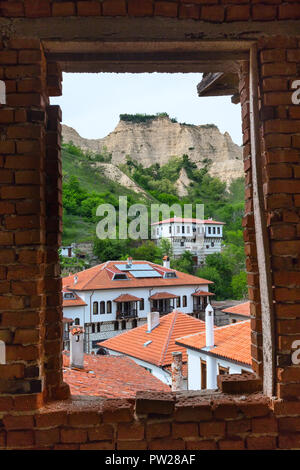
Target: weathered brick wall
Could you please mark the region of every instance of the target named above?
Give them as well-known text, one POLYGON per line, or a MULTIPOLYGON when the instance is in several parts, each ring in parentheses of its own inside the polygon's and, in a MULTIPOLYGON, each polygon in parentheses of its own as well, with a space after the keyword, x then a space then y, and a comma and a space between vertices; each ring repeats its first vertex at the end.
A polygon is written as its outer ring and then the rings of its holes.
POLYGON ((291 364, 291 348, 293 340, 300 339, 300 302, 300 266, 299 262, 300 246, 300 206, 299 200, 300 186, 300 106, 292 103, 292 82, 300 78, 300 59, 299 38, 274 38, 259 40, 260 74, 261 111, 262 161, 264 173, 264 190, 269 238, 271 243, 271 263, 273 283, 273 294, 275 303, 276 337, 277 395, 283 398, 288 398, 300 396, 300 368, 291 364))
MULTIPOLYGON (((299 404, 300 368, 291 364, 291 343, 300 337, 299 200, 299 148, 300 108, 291 103, 291 82, 297 79, 300 69, 299 38, 281 37, 258 39, 258 50, 261 141, 265 205, 271 251, 271 262, 275 308, 275 339, 277 374, 277 400, 272 401, 259 395, 249 395, 247 399, 219 394, 207 397, 141 396, 135 401, 86 402, 82 400, 55 402, 42 407, 48 399, 62 399, 68 397, 68 388, 62 383, 61 360, 61 285, 57 249, 60 242, 62 209, 61 204, 60 109, 49 105, 49 95, 61 95, 61 72, 56 63, 46 63, 43 47, 38 39, 13 37, 13 28, 6 27, 0 43, 0 79, 5 81, 7 89, 7 104, 0 106, 0 219, 1 223, 0 240, 0 338, 7 344, 7 365, 0 365, 0 448, 75 448, 129 449, 274 448, 300 447, 300 409, 299 404)), ((96 1, 0 0, 0 15, 6 18, 64 16, 158 16, 199 19, 212 23, 254 20, 291 20, 300 18, 299 2, 231 0, 160 1, 116 0, 96 1)), ((249 76, 248 63, 244 62, 240 72, 240 89, 243 125, 246 211, 243 223, 251 310, 253 369, 262 378, 262 331, 257 257, 254 227, 249 109, 249 76)))
POLYGON ((216 23, 242 21, 265 21, 300 19, 300 5, 294 0, 212 0, 166 0, 162 1, 156 0, 84 0, 72 1, 50 0, 2 0, 0 4, 1 14, 6 17, 23 17, 36 18, 40 17, 97 16, 121 16, 144 17, 156 16, 173 18, 201 20, 216 23))
POLYGON ((219 394, 203 394, 194 397, 191 392, 187 397, 180 394, 139 393, 137 400, 103 400, 96 399, 88 401, 81 400, 58 402, 51 404, 35 413, 29 412, 4 414, 0 431, 0 448, 18 449, 93 450, 196 450, 284 449, 300 447, 300 410, 299 402, 272 401, 259 394, 247 397, 235 397, 219 394))

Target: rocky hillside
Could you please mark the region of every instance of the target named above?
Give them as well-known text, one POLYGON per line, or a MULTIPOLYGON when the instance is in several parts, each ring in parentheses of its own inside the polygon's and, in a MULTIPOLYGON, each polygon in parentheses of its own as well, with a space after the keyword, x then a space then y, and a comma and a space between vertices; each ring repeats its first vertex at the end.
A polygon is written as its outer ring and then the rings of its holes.
MULTIPOLYGON (((113 132, 100 139, 86 139, 81 137, 73 128, 63 125, 63 138, 65 143, 71 141, 77 146, 85 150, 101 153, 103 149, 112 154, 111 163, 116 166, 125 162, 127 155, 141 163, 145 168, 157 163, 164 166, 172 156, 189 155, 191 161, 195 162, 200 169, 209 163, 209 172, 211 176, 215 176, 228 183, 234 179, 243 176, 242 150, 240 146, 236 145, 226 131, 223 135, 215 125, 211 124, 199 126, 187 124, 182 124, 170 119, 167 115, 149 117, 143 122, 136 122, 133 116, 123 115, 113 132)), ((183 174, 181 179, 186 180, 183 174)), ((184 181, 182 187, 188 182, 184 181)))

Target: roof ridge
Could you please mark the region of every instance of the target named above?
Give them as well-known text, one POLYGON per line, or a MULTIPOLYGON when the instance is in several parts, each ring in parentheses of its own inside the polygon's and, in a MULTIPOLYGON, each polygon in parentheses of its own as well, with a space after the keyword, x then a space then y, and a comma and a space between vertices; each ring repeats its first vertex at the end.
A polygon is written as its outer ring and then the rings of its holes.
POLYGON ((159 365, 163 365, 163 361, 166 355, 168 346, 171 338, 171 334, 172 334, 177 317, 178 313, 180 313, 179 311, 175 310, 174 312, 174 316, 172 320, 166 340, 162 350, 162 353, 161 358, 158 363, 159 365))

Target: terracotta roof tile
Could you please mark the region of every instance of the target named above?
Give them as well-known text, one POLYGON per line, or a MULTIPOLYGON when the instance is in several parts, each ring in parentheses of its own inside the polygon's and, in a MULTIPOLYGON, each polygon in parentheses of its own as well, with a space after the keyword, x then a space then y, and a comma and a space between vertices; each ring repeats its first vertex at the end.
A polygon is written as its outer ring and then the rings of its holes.
POLYGON ((125 294, 118 296, 115 300, 114 298, 114 302, 121 302, 138 301, 142 299, 130 294, 125 294))
POLYGON ((155 294, 154 294, 149 297, 149 299, 153 300, 166 299, 170 299, 177 298, 178 296, 174 294, 166 292, 160 292, 155 294))
POLYGON ((216 294, 205 291, 197 291, 194 293, 192 293, 192 296, 213 296, 216 294))
MULTIPOLYGON (((87 305, 79 296, 77 293, 73 292, 72 293, 75 297, 75 299, 67 299, 63 298, 63 307, 70 307, 85 306, 87 305)), ((62 291, 64 292, 68 292, 66 289, 62 291)))
POLYGON ((63 372, 63 378, 65 382, 69 384, 72 395, 80 395, 97 396, 107 398, 134 398, 137 391, 158 391, 169 392, 170 388, 142 367, 136 364, 132 359, 125 357, 118 357, 94 355, 84 355, 84 365, 85 369, 82 370, 69 368, 69 360, 68 353, 63 353, 63 361, 64 365, 63 372))
POLYGON ((107 289, 133 288, 140 287, 160 287, 182 285, 195 285, 195 286, 212 284, 213 282, 202 278, 171 269, 146 261, 132 261, 133 270, 135 265, 142 264, 148 264, 155 270, 160 273, 171 272, 176 272, 177 276, 176 278, 135 278, 128 270, 126 273, 129 279, 125 280, 112 280, 112 272, 119 273, 123 271, 118 270, 115 265, 127 264, 127 261, 109 261, 69 276, 62 279, 64 288, 68 288, 73 291, 107 289), (74 283, 75 276, 77 276, 77 282, 74 283))
POLYGON ((175 345, 176 338, 201 331, 205 329, 205 322, 188 315, 175 310, 171 313, 160 318, 160 324, 149 333, 147 333, 147 324, 135 328, 127 332, 121 334, 117 336, 101 342, 101 346, 126 355, 140 359, 160 367, 164 367, 172 363, 172 352, 179 351, 183 352, 183 362, 187 362, 186 348, 175 345), (149 345, 144 345, 150 341, 149 345))
POLYGON ((250 302, 248 301, 249 302, 242 303, 238 305, 224 309, 222 312, 227 313, 229 313, 241 315, 249 317, 250 315, 250 302))
MULTIPOLYGON (((251 366, 252 362, 251 355, 251 335, 250 320, 239 322, 221 327, 215 327, 214 331, 215 347, 209 350, 209 353, 214 355, 232 360, 237 362, 246 364, 251 366)), ((203 349, 206 344, 205 332, 191 335, 184 337, 178 337, 176 341, 180 346, 189 347, 206 353, 203 349)))

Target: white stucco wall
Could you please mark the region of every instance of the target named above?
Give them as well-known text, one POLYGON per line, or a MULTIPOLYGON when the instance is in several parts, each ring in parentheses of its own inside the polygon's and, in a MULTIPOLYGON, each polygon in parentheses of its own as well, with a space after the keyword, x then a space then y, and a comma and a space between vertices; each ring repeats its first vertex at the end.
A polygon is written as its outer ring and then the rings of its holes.
MULTIPOLYGON (((199 351, 192 350, 187 348, 188 362, 188 390, 201 390, 201 365, 200 360, 207 361, 207 355, 199 351)), ((251 367, 246 365, 240 365, 229 361, 224 359, 216 358, 217 368, 217 374, 219 365, 220 366, 225 368, 229 368, 229 374, 238 374, 242 372, 242 370, 246 370, 250 372, 253 372, 251 367)))
POLYGON ((208 285, 190 286, 168 286, 149 288, 130 288, 129 283, 131 281, 123 281, 128 283, 128 287, 120 289, 115 289, 92 291, 77 291, 78 295, 83 299, 87 306, 83 307, 63 307, 63 316, 75 320, 76 317, 80 318, 81 324, 96 322, 106 322, 116 320, 117 303, 112 300, 123 294, 129 294, 144 299, 144 310, 139 310, 139 301, 138 304, 138 318, 142 318, 146 319, 147 315, 151 308, 150 305, 149 296, 161 292, 167 292, 181 297, 181 305, 178 309, 184 313, 191 313, 193 310, 193 300, 192 293, 194 293, 197 287, 204 291, 208 291, 208 285), (106 306, 107 301, 112 301, 112 313, 108 314, 93 314, 93 302, 99 302, 99 306, 98 311, 100 312, 100 301, 104 301, 106 306), (187 306, 183 308, 183 297, 185 294, 187 298, 187 306))

